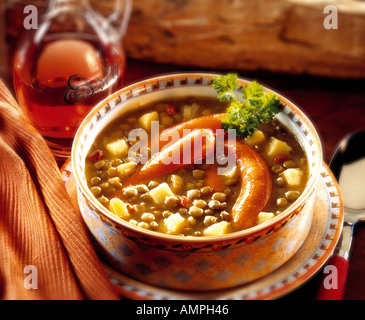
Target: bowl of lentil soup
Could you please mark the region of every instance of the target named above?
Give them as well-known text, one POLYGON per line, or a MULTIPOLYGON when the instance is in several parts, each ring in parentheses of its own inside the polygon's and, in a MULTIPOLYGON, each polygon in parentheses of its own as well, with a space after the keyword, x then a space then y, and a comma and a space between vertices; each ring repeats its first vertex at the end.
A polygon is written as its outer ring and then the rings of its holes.
MULTIPOLYGON (((233 162, 229 159, 227 144, 218 152, 219 137, 227 138, 227 133, 219 133, 220 122, 227 108, 227 103, 220 102, 211 84, 216 75, 191 73, 166 75, 146 80, 122 89, 97 105, 85 119, 76 135, 72 153, 72 163, 78 189, 78 202, 84 220, 108 261, 127 275, 148 283, 173 289, 192 290, 207 290, 231 287, 260 278, 286 262, 299 248, 307 236, 311 223, 316 184, 322 160, 321 144, 313 124, 297 106, 276 92, 282 104, 280 113, 270 122, 260 125, 253 135, 244 139, 235 139, 233 162)), ((249 85, 250 81, 239 79, 240 87, 249 85)), ((264 87, 265 92, 273 91, 264 87)))

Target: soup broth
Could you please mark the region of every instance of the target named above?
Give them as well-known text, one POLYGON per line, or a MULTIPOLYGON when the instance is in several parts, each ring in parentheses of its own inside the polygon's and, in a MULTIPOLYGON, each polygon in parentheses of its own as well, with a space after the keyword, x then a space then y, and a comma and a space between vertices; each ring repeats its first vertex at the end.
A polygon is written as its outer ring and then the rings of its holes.
MULTIPOLYGON (((89 188, 97 200, 115 215, 135 226, 163 233, 185 236, 214 236, 241 230, 233 223, 231 212, 242 188, 239 170, 234 166, 221 175, 217 175, 217 168, 222 166, 218 162, 193 164, 180 168, 165 175, 162 167, 160 176, 132 185, 127 180, 145 165, 135 160, 142 154, 148 159, 152 159, 151 146, 153 126, 158 124, 157 133, 181 123, 196 118, 225 112, 227 105, 213 98, 187 97, 152 102, 136 111, 130 112, 112 123, 99 134, 92 146, 86 159, 86 176, 89 188), (130 152, 141 139, 134 139, 133 129, 142 129, 146 132, 149 144, 140 150, 137 155, 130 152)), ((265 123, 250 137, 242 140, 265 160, 270 171, 272 182, 272 192, 264 209, 258 214, 255 224, 260 224, 278 215, 291 205, 302 193, 308 179, 308 169, 306 156, 301 146, 292 133, 275 118, 271 123, 265 123)))

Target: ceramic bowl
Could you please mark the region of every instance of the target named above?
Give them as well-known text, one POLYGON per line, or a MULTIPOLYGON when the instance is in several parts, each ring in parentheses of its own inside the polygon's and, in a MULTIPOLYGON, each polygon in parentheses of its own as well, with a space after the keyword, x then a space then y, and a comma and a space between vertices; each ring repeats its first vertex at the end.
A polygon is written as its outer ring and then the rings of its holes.
MULTIPOLYGON (((197 96, 216 97, 216 93, 210 85, 216 74, 189 73, 191 74, 171 74, 153 78, 128 86, 113 94, 93 108, 81 125, 74 140, 71 159, 76 181, 79 206, 86 224, 101 250, 101 254, 115 267, 127 275, 147 283, 172 289, 191 290, 211 290, 231 287, 255 280, 269 273, 283 264, 294 255, 306 238, 312 222, 312 210, 316 195, 316 186, 322 161, 322 151, 320 139, 313 125, 301 110, 286 98, 275 92, 280 98, 284 106, 277 118, 292 131, 303 147, 307 156, 310 170, 310 177, 305 189, 299 198, 287 209, 279 215, 257 226, 241 231, 220 236, 208 237, 183 237, 163 234, 136 227, 116 217, 98 202, 88 188, 84 172, 87 153, 98 133, 112 121, 130 110, 135 110, 146 103, 164 98, 180 96, 197 96)), ((239 79, 240 86, 247 85, 250 81, 239 79)))

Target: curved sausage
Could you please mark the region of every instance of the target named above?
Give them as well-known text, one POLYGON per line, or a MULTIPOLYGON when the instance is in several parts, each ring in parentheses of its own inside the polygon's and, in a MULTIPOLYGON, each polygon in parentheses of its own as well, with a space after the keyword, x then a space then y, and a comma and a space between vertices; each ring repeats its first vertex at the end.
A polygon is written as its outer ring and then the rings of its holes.
POLYGON ((225 113, 221 113, 219 114, 215 114, 207 116, 203 116, 186 121, 164 130, 160 133, 159 137, 155 138, 160 140, 159 145, 161 150, 167 143, 168 137, 172 136, 173 132, 177 132, 181 136, 183 136, 185 130, 189 130, 200 129, 204 128, 213 130, 214 133, 218 129, 222 129, 221 120, 225 117, 225 113))
POLYGON ((242 229, 250 228, 255 225, 259 213, 264 209, 270 198, 272 190, 272 180, 270 171, 266 162, 258 153, 240 141, 236 141, 236 149, 237 165, 240 171, 241 181, 241 188, 240 193, 231 211, 234 225, 242 229))
POLYGON ((162 150, 153 156, 151 158, 140 170, 133 174, 126 184, 131 185, 137 184, 149 180, 158 178, 171 173, 195 163, 196 164, 201 163, 200 161, 208 157, 214 153, 215 145, 215 136, 212 130, 206 129, 194 129, 194 130, 180 139, 174 142, 170 145, 166 145, 162 150))
MULTIPOLYGON (((240 171, 241 181, 241 189, 238 197, 232 209, 231 216, 232 214, 233 224, 241 229, 249 228, 255 225, 258 215, 266 206, 270 198, 272 190, 272 178, 267 164, 263 158, 255 151, 241 141, 236 139, 235 148, 237 165, 240 171)), ((165 139, 171 134, 172 130, 177 130, 181 136, 184 129, 195 129, 204 128, 213 130, 213 132, 217 129, 222 129, 221 120, 226 114, 222 113, 196 118, 182 123, 162 131, 160 135, 160 139, 165 139)), ((166 169, 166 166, 161 165, 161 160, 163 155, 163 151, 158 154, 157 158, 152 157, 142 168, 141 170, 132 176, 128 183, 133 184, 166 175, 181 168, 181 165, 173 165, 166 169)), ((226 146, 231 147, 231 143, 226 146)))

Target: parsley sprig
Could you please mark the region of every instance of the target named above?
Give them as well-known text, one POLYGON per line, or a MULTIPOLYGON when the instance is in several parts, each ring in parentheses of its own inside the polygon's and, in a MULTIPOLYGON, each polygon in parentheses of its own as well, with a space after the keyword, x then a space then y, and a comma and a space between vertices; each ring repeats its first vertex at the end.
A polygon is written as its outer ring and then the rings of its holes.
POLYGON ((217 91, 217 95, 220 101, 225 102, 231 102, 229 107, 227 108, 226 115, 222 120, 222 126, 226 131, 229 129, 235 129, 238 135, 242 136, 244 138, 252 135, 259 126, 261 124, 272 120, 276 114, 280 112, 281 106, 280 98, 271 92, 265 93, 262 85, 255 81, 242 88, 242 95, 243 101, 239 100, 234 92, 238 86, 237 74, 229 73, 229 74, 216 77, 212 83, 212 87, 217 91))

